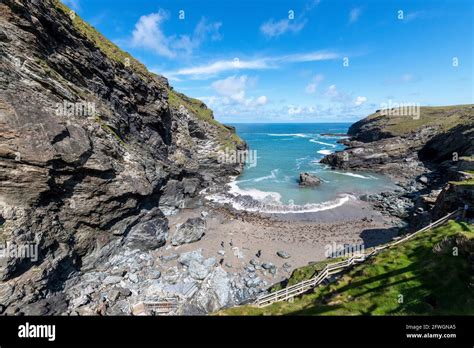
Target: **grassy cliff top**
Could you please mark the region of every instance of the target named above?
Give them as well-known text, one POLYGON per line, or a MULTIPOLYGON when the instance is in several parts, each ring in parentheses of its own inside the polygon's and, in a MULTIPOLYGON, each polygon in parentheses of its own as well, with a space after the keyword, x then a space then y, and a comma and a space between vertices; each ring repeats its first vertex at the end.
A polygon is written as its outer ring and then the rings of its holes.
MULTIPOLYGON (((111 60, 125 67, 129 64, 129 68, 138 75, 145 79, 154 79, 159 76, 151 72, 140 62, 128 53, 122 50, 100 33, 92 26, 80 18, 75 12, 70 9, 59 0, 51 0, 56 9, 69 16, 74 27, 78 31, 98 48, 103 53, 111 60)), ((238 136, 216 120, 214 119, 212 111, 201 101, 184 95, 175 91, 171 88, 168 88, 168 100, 171 107, 179 108, 181 104, 199 119, 217 127, 218 129, 218 141, 225 147, 235 148, 235 145, 243 144, 243 142, 238 136)))
POLYGON ((168 98, 170 106, 178 109, 181 105, 194 114, 199 119, 215 126, 218 132, 218 140, 224 148, 234 149, 236 145, 243 145, 243 141, 238 136, 238 135, 231 131, 225 126, 214 119, 213 112, 200 100, 193 98, 191 98, 181 93, 175 91, 172 89, 168 89, 168 98))
POLYGON ((410 114, 404 116, 402 113, 408 109, 398 108, 391 109, 385 114, 381 111, 372 114, 362 120, 355 123, 350 129, 349 134, 354 135, 358 133, 370 131, 372 129, 377 129, 381 132, 391 136, 398 136, 413 132, 417 132, 428 127, 435 127, 444 132, 458 125, 474 122, 474 104, 466 105, 441 106, 437 107, 419 107, 419 114, 415 115, 410 114))
MULTIPOLYGON (((440 227, 424 232, 410 240, 384 251, 346 273, 337 282, 316 288, 314 292, 295 299, 293 303, 281 302, 262 308, 244 306, 227 309, 217 313, 223 315, 390 315, 474 315, 474 290, 467 284, 474 282, 470 273, 471 266, 465 252, 459 249, 459 255, 454 255, 452 246, 445 247, 441 253, 435 253, 432 248, 446 238, 465 238, 471 241, 471 253, 474 236, 474 226, 461 222, 450 221, 440 227)), ((312 276, 310 271, 308 278, 312 276)))
POLYGON ((92 26, 80 18, 75 12, 70 9, 59 0, 52 0, 53 5, 60 11, 69 16, 74 27, 77 30, 83 35, 105 54, 110 59, 125 66, 127 61, 130 63, 130 68, 141 77, 151 77, 156 75, 148 71, 148 69, 140 62, 134 58, 128 53, 122 50, 100 33, 92 26))

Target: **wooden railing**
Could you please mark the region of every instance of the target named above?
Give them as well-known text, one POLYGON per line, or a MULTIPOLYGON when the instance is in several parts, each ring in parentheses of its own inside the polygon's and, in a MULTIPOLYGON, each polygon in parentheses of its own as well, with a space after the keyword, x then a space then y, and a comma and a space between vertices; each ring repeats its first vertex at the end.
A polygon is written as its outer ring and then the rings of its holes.
POLYGON ((314 277, 285 288, 262 296, 258 298, 255 303, 258 307, 264 307, 276 302, 289 300, 312 289, 320 284, 330 276, 330 275, 344 271, 353 265, 364 261, 374 255, 385 249, 396 245, 406 241, 412 238, 416 235, 443 223, 458 213, 458 209, 423 228, 400 239, 386 244, 374 247, 370 252, 356 255, 342 261, 328 264, 314 277))
POLYGON ((163 300, 165 301, 149 302, 143 302, 146 313, 146 314, 151 315, 167 314, 173 311, 177 308, 177 302, 174 300, 163 300))

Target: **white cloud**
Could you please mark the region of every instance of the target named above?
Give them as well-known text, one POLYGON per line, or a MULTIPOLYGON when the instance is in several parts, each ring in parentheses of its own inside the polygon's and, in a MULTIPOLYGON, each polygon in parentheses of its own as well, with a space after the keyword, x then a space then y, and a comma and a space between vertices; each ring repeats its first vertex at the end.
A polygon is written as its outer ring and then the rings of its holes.
POLYGON ((176 71, 172 72, 163 72, 163 76, 182 76, 205 77, 211 77, 215 75, 226 71, 233 70, 260 69, 265 69, 270 68, 268 64, 265 60, 261 59, 251 60, 236 60, 222 60, 214 62, 209 64, 197 66, 189 68, 180 69, 176 71))
POLYGON ((353 104, 353 101, 350 93, 347 93, 343 91, 339 91, 336 86, 335 84, 331 85, 330 85, 324 95, 330 99, 333 103, 338 103, 342 105, 347 107, 353 104))
POLYGON ((197 48, 209 37, 213 41, 217 41, 221 39, 221 35, 219 31, 223 23, 219 22, 208 23, 205 18, 201 18, 194 30, 192 36, 184 35, 180 36, 178 40, 176 40, 175 45, 178 50, 182 49, 188 54, 192 54, 192 51, 197 48))
POLYGON ((212 87, 216 90, 216 92, 224 96, 232 97, 240 95, 245 92, 246 85, 248 78, 245 74, 242 76, 231 76, 225 79, 219 80, 212 83, 212 87))
POLYGON ((354 104, 357 106, 359 106, 363 104, 367 101, 367 97, 363 96, 358 96, 355 101, 354 104))
POLYGON ((77 11, 80 9, 80 5, 79 0, 63 0, 62 2, 67 6, 71 8, 72 10, 77 11))
POLYGON ((362 12, 360 8, 354 8, 350 11, 349 18, 349 23, 353 23, 357 21, 359 18, 362 12))
POLYGON ((132 40, 131 44, 136 47, 140 47, 151 50, 160 55, 170 58, 175 57, 176 53, 172 51, 169 47, 171 44, 170 39, 165 36, 160 27, 163 22, 168 18, 168 14, 161 10, 157 13, 154 13, 140 17, 139 21, 136 23, 135 28, 132 34, 132 40))
POLYGON ((257 98, 256 103, 258 105, 266 105, 268 101, 268 98, 265 96, 261 96, 257 98))
POLYGON ((326 96, 334 98, 335 97, 339 96, 339 91, 337 89, 336 85, 332 84, 334 85, 330 85, 328 89, 325 94, 326 96))
POLYGON ((299 106, 288 105, 288 114, 291 115, 297 115, 302 113, 303 111, 303 107, 299 106))
POLYGON ((260 30, 265 36, 270 38, 277 37, 288 32, 296 33, 302 30, 306 24, 306 20, 300 21, 293 20, 287 19, 283 19, 279 21, 275 21, 271 19, 260 26, 260 30))
POLYGON ((215 96, 200 96, 195 98, 204 101, 208 106, 212 107, 217 104, 218 104, 219 100, 219 97, 215 96))
POLYGON ((425 15, 425 12, 423 11, 415 11, 417 12, 412 12, 405 15, 404 20, 405 22, 409 22, 416 19, 421 18, 425 15))
MULTIPOLYGON (((303 29, 307 22, 306 16, 308 12, 309 12, 320 3, 320 0, 309 0, 305 5, 300 11, 296 11, 296 17, 290 18, 286 18, 276 21, 274 19, 270 19, 265 22, 260 26, 260 30, 262 34, 269 38, 274 38, 289 32, 297 33, 303 29)), ((295 13, 293 11, 293 16, 295 13)))
POLYGON ((315 93, 319 84, 323 81, 324 77, 325 76, 321 74, 317 74, 306 87, 305 91, 310 94, 315 93))
MULTIPOLYGON (((246 93, 247 88, 251 86, 254 82, 254 81, 245 75, 239 76, 234 75, 221 80, 214 81, 211 85, 217 93, 221 96, 220 101, 223 104, 231 105, 236 104, 242 106, 251 108, 267 104, 268 98, 263 95, 256 98, 251 97, 247 98, 246 93)), ((212 101, 216 102, 217 98, 212 101)))
POLYGON ((228 60, 220 60, 208 64, 166 72, 160 72, 165 76, 171 79, 171 78, 179 76, 189 76, 193 78, 209 78, 226 71, 249 70, 258 70, 276 68, 281 64, 310 62, 314 61, 333 60, 342 57, 339 53, 327 51, 314 51, 316 52, 301 53, 272 57, 266 57, 248 60, 243 60, 235 58, 228 60))
POLYGON ((305 53, 299 54, 293 54, 281 57, 276 59, 277 61, 288 62, 294 62, 298 63, 303 62, 309 62, 325 60, 332 60, 337 59, 341 57, 341 55, 335 52, 323 51, 316 51, 314 52, 305 53))
POLYGON ((299 106, 292 105, 288 105, 287 108, 287 114, 290 115, 294 116, 299 115, 310 116, 314 114, 317 110, 316 107, 312 106, 303 106, 297 105, 299 106))
POLYGON ((201 45, 204 40, 208 37, 212 40, 220 40, 219 30, 221 26, 220 22, 208 23, 205 18, 201 18, 191 35, 171 36, 166 36, 162 29, 163 24, 169 17, 168 13, 160 9, 157 13, 153 13, 146 15, 140 17, 132 33, 130 44, 135 47, 139 47, 150 50, 159 55, 169 58, 173 58, 180 54, 186 54, 190 55, 193 51, 201 45))

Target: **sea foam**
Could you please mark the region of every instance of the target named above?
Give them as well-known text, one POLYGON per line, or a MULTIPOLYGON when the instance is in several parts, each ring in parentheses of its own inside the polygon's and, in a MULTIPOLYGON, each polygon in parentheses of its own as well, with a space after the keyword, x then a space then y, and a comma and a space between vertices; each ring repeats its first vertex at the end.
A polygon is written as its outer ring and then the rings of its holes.
POLYGON ((211 201, 222 204, 231 204, 234 209, 252 212, 268 213, 272 214, 305 213, 318 212, 333 209, 339 207, 352 200, 357 200, 355 196, 348 194, 343 194, 334 200, 318 203, 308 203, 303 205, 285 204, 281 204, 281 195, 277 192, 262 191, 257 189, 242 189, 238 187, 239 181, 233 181, 228 184, 229 189, 228 192, 224 192, 207 195, 206 198, 211 201))
POLYGON ((332 173, 349 176, 357 178, 369 180, 373 179, 377 180, 377 178, 373 176, 370 175, 366 176, 360 174, 356 174, 351 172, 344 172, 332 171, 332 173))

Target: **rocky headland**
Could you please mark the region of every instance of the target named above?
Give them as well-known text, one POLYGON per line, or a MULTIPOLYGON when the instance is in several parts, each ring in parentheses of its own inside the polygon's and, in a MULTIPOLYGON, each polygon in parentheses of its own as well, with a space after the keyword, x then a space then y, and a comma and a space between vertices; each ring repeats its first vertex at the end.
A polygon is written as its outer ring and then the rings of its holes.
MULTIPOLYGON (((0 262, 0 313, 12 314, 70 313, 90 302, 97 301, 91 313, 98 313, 97 308, 112 296, 115 302, 134 294, 119 285, 119 277, 125 277, 133 286, 142 276, 135 273, 146 266, 150 268, 146 275, 149 280, 158 278, 161 274, 153 269, 150 252, 166 244, 190 240, 186 231, 170 236, 167 216, 183 208, 201 206, 200 191, 207 187, 216 187, 226 182, 228 176, 239 174, 242 163, 221 163, 218 158, 225 151, 244 150, 246 146, 232 129, 215 121, 211 111, 201 102, 174 91, 165 78, 148 72, 143 65, 114 45, 57 0, 9 1, 0 2, 0 210, 2 242, 17 246, 30 245, 38 249, 38 258, 1 257, 0 262), (73 289, 84 279, 90 280, 77 298, 73 289), (109 285, 101 294, 97 285, 109 285), (94 273, 100 269, 109 273, 94 273)), ((217 269, 205 280, 210 282, 222 276, 217 269)), ((203 261, 195 254, 193 266, 203 261)), ((212 262, 208 260, 199 267, 208 267, 212 262)), ((119 304, 113 313, 120 313, 119 304)))
POLYGON ((370 202, 377 208, 387 214, 404 219, 414 228, 427 222, 432 219, 468 204, 471 210, 474 203, 472 185, 468 185, 474 169, 474 105, 460 105, 441 107, 420 107, 419 114, 402 116, 403 112, 396 110, 381 110, 353 124, 348 131, 349 139, 340 140, 346 146, 345 150, 325 156, 321 162, 337 169, 369 171, 387 175, 400 187, 396 190, 373 195, 365 195, 360 198, 370 202), (460 185, 459 181, 464 181, 464 185, 460 185))
MULTIPOLYGON (((417 221, 414 215, 430 218, 472 201, 473 145, 473 107, 421 108, 420 120, 383 117, 378 113, 352 125, 345 150, 325 157, 323 162, 334 168, 380 172, 389 176, 401 186, 397 191, 362 197, 362 201, 351 201, 336 209, 313 213, 279 215, 244 212, 206 199, 202 193, 220 192, 231 178, 241 174, 243 163, 221 161, 229 152, 246 150, 246 145, 231 127, 219 124, 204 103, 176 92, 164 77, 151 73, 139 62, 113 44, 58 0, 3 0, 0 5, 0 241, 11 246, 29 246, 37 248, 37 257, 1 256, 0 261, 0 313, 6 315, 132 315, 155 314, 148 305, 165 304, 167 314, 204 314, 251 300, 274 284, 289 277, 294 269, 325 258, 324 248, 328 245, 363 244, 368 247, 389 241, 398 233, 401 219, 417 221)), ((319 184, 319 178, 303 175, 302 181, 310 186, 319 184)))

